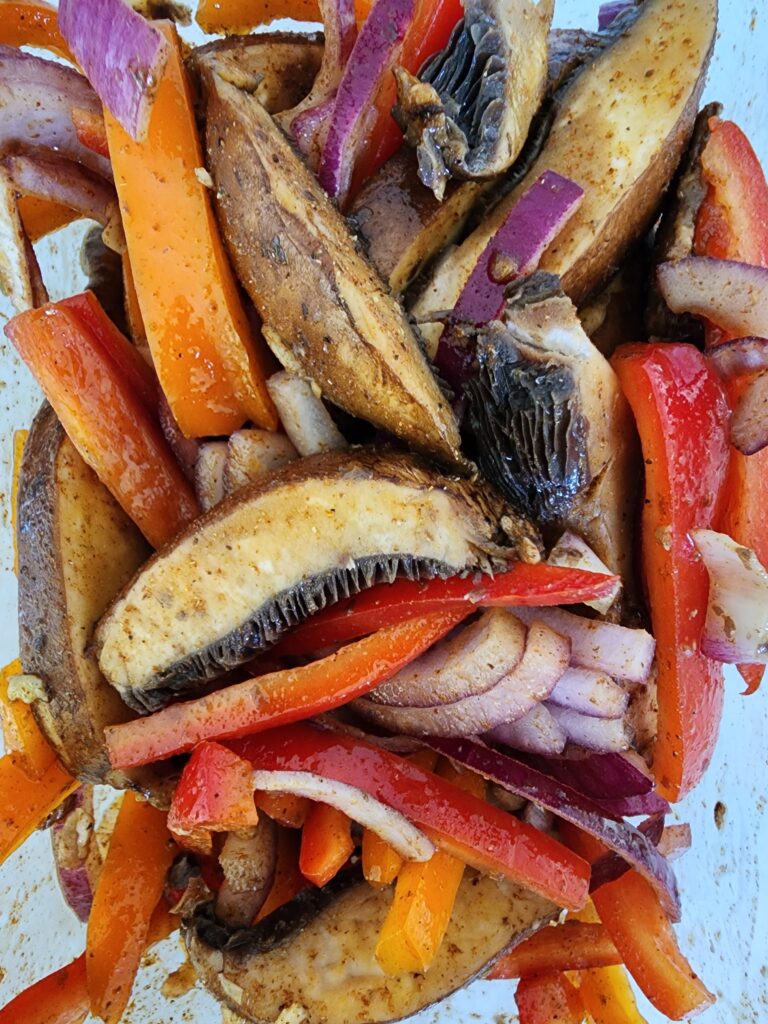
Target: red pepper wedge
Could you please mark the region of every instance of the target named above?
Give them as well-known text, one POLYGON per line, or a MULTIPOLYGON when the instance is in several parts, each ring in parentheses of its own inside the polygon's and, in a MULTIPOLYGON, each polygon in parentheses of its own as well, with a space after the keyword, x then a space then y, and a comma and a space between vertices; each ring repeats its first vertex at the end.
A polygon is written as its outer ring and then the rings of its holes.
POLYGON ((519 1024, 582 1024, 584 1016, 584 1008, 577 989, 562 973, 552 970, 523 978, 518 985, 515 995, 519 1018, 519 1024))
POLYGON ((143 718, 107 728, 104 733, 112 766, 138 766, 190 750, 203 740, 235 737, 306 718, 338 707, 380 685, 447 633, 472 611, 466 608, 439 612, 382 630, 370 637, 343 648, 331 656, 301 667, 273 672, 214 692, 191 701, 175 704, 143 718))
POLYGON ((489 979, 512 979, 549 970, 566 971, 609 966, 621 963, 621 957, 605 928, 601 924, 569 919, 561 925, 543 928, 499 959, 488 974, 489 979))
POLYGON ((75 64, 75 60, 58 28, 56 7, 40 0, 4 0, 0 5, 0 44, 19 46, 30 46, 49 50, 75 64))
POLYGON ((299 862, 299 867, 302 875, 316 886, 321 887, 328 883, 341 869, 354 851, 355 845, 351 835, 352 820, 342 811, 332 806, 321 803, 312 803, 307 814, 302 833, 299 862))
POLYGON ((300 723, 226 743, 240 756, 250 761, 256 769, 310 772, 363 790, 380 802, 404 814, 445 852, 482 871, 505 876, 569 909, 578 909, 586 902, 589 870, 584 860, 571 854, 558 841, 407 759, 352 737, 325 731, 300 723))
POLYGON ((727 430, 729 414, 723 387, 699 350, 684 344, 639 344, 619 347, 612 362, 637 423, 645 464, 646 491, 642 514, 642 562, 657 650, 658 672, 658 733, 654 744, 653 769, 660 794, 670 800, 679 800, 697 784, 710 761, 718 731, 723 701, 723 667, 704 656, 698 647, 706 614, 709 586, 707 573, 688 534, 693 527, 711 528, 717 520, 729 449, 727 430))
POLYGON ((88 1015, 90 1006, 86 982, 85 954, 81 954, 76 960, 41 979, 18 995, 0 1010, 0 1024, 67 1024, 82 1024, 88 1015))
POLYGON ((109 148, 103 116, 82 108, 72 108, 71 116, 77 137, 79 142, 94 152, 109 159, 109 148))
POLYGON ((166 815, 128 792, 124 796, 96 890, 87 928, 86 961, 88 990, 92 1012, 108 1024, 118 1024, 127 1005, 141 956, 146 946, 152 916, 163 892, 165 878, 173 860, 175 848, 166 826, 166 815))
POLYGON ((340 602, 311 617, 291 631, 275 650, 279 654, 307 654, 335 643, 343 643, 366 635, 380 628, 396 624, 413 617, 451 608, 504 607, 510 605, 546 606, 578 603, 610 594, 617 577, 541 563, 536 564, 516 563, 504 572, 491 576, 456 577, 426 581, 399 580, 377 585, 346 602, 340 602))
POLYGON ((185 766, 174 792, 168 815, 168 829, 180 845, 209 856, 213 853, 212 831, 231 831, 255 827, 258 821, 258 813, 254 801, 250 765, 219 743, 205 741, 196 748, 185 766))
MULTIPOLYGON (((712 1004, 714 999, 680 951, 673 928, 651 886, 633 869, 613 881, 592 892, 592 900, 603 924, 617 948, 625 965, 641 990, 656 1008, 672 1020, 680 1020, 712 1004)), ((594 863, 605 851, 603 845, 569 823, 562 822, 561 834, 570 847, 594 863)))
POLYGON ((78 297, 21 313, 9 321, 3 329, 33 373, 76 448, 155 548, 171 539, 200 512, 192 488, 175 459, 156 419, 147 406, 147 395, 136 360, 140 358, 128 341, 111 324, 95 298, 78 297))

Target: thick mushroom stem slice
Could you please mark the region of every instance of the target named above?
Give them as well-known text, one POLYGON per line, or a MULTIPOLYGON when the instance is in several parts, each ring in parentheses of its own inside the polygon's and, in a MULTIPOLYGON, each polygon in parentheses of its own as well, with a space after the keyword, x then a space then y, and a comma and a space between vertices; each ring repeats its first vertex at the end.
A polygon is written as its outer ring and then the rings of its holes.
POLYGON ((310 1024, 378 1024, 406 1017, 442 999, 486 970, 506 949, 514 947, 557 913, 553 905, 515 886, 467 871, 458 892, 454 912, 441 946, 427 974, 386 975, 376 959, 375 948, 392 898, 388 890, 377 891, 365 881, 343 887, 340 875, 324 889, 307 891, 321 909, 312 917, 302 913, 290 903, 274 912, 252 929, 234 933, 229 940, 211 946, 205 937, 226 937, 199 916, 185 924, 184 937, 192 963, 206 987, 238 1013, 253 1022, 295 1020, 310 1024))
POLYGON ((234 668, 277 640, 286 629, 329 604, 401 573, 411 578, 442 576, 500 567, 511 557, 539 560, 537 533, 524 518, 508 517, 508 506, 492 491, 441 474, 413 456, 360 450, 331 452, 300 460, 238 492, 195 523, 142 569, 100 622, 94 638, 102 671, 133 708, 154 710, 172 695, 234 668))
POLYGON ((691 133, 715 37, 717 17, 717 0, 646 0, 633 26, 578 76, 564 97, 542 151, 525 176, 457 250, 441 263, 413 307, 418 321, 426 321, 434 312, 452 308, 482 252, 514 203, 541 173, 550 169, 578 183, 585 190, 585 202, 541 258, 540 269, 562 276, 564 292, 579 305, 602 285, 617 267, 630 244, 650 225, 691 133))
POLYGON ((402 309, 358 250, 344 220, 263 106, 211 70, 206 76, 208 100, 206 142, 210 169, 216 185, 216 201, 223 232, 239 278, 258 309, 267 329, 265 335, 288 370, 313 380, 322 393, 335 404, 397 436, 415 448, 453 465, 463 464, 457 424, 420 347, 420 339, 402 309))
POLYGON ((420 180, 442 200, 447 177, 487 178, 501 173, 511 166, 523 147, 532 120, 544 94, 547 78, 547 36, 554 8, 553 0, 541 0, 537 5, 528 0, 467 0, 464 16, 452 34, 449 44, 427 64, 418 78, 401 68, 396 69, 398 103, 394 113, 410 144, 417 150, 420 180))

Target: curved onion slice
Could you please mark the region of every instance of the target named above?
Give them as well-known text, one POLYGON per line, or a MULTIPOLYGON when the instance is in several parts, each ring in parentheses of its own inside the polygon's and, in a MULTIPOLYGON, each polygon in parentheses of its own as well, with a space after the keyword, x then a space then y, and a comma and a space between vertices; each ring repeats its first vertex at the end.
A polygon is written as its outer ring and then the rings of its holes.
POLYGON ((569 642, 542 623, 534 621, 529 629, 524 652, 516 668, 488 690, 450 703, 427 707, 399 707, 383 705, 366 698, 359 698, 351 705, 365 717, 394 731, 423 737, 434 736, 471 736, 484 733, 503 723, 519 718, 550 693, 567 666, 569 655, 569 642))
POLYGON ((590 620, 558 608, 531 608, 516 606, 508 610, 529 624, 536 618, 571 640, 571 665, 604 672, 616 679, 623 679, 637 683, 646 682, 652 666, 655 650, 655 639, 644 629, 633 629, 597 620, 590 620))
POLYGON ((565 732, 570 741, 589 750, 600 752, 621 752, 627 750, 630 744, 623 718, 598 718, 549 703, 547 708, 565 732))
POLYGON ((101 104, 87 80, 73 69, 8 46, 0 45, 0 104, 2 111, 0 122, 0 151, 20 150, 25 152, 47 150, 82 164, 103 177, 111 178, 110 162, 86 147, 79 141, 72 119, 72 110, 78 108, 101 117, 101 104))
POLYGON ((658 893, 671 920, 679 920, 680 906, 675 877, 669 865, 643 833, 628 823, 606 819, 592 801, 566 786, 542 774, 515 758, 492 749, 479 742, 465 739, 428 738, 428 745, 457 763, 467 766, 490 780, 552 812, 562 819, 570 822, 597 838, 611 850, 617 853, 646 878, 658 893))
MULTIPOLYGON (((601 887, 601 886, 617 879, 627 872, 630 866, 624 858, 614 852, 608 852, 593 863, 590 887, 590 893, 601 887)), ((657 814, 640 823, 638 828, 654 846, 658 847, 664 831, 664 814, 657 814)))
POLYGON ((425 834, 418 829, 399 812, 382 804, 367 793, 355 787, 306 772, 255 770, 252 777, 254 788, 263 791, 290 793, 328 804, 344 812, 354 821, 374 832, 388 843, 404 858, 421 862, 429 860, 435 852, 435 847, 425 834))
POLYGON ((569 753, 560 757, 545 757, 527 756, 524 761, 544 774, 549 775, 576 790, 596 800, 613 800, 647 794, 654 790, 654 780, 641 757, 633 752, 621 754, 598 754, 578 751, 569 753))
POLYGON ((768 368, 768 338, 750 336, 727 341, 718 344, 707 350, 706 355, 718 372, 722 379, 727 380, 749 373, 761 371, 768 368))
POLYGON ((544 755, 554 755, 562 752, 567 742, 566 733, 550 713, 545 704, 539 703, 532 708, 526 714, 515 721, 501 724, 486 734, 487 739, 507 745, 516 750, 544 755))
POLYGON ((524 654, 526 642, 526 627, 515 617, 500 609, 491 609, 447 639, 438 643, 426 653, 369 694, 370 699, 381 704, 421 708, 453 703, 461 699, 488 691, 517 667, 524 654))
POLYGON ((563 674, 548 698, 549 703, 592 717, 614 719, 622 717, 626 710, 629 700, 629 693, 620 686, 609 676, 603 673, 581 668, 568 668, 563 674))
POLYGON ((92 790, 91 786, 81 786, 73 795, 71 809, 58 821, 53 824, 51 836, 53 851, 59 885, 64 899, 80 921, 86 922, 89 916, 94 892, 94 869, 97 865, 92 864, 94 853, 99 860, 93 840, 94 814, 92 790))
POLYGON ((734 261, 720 260, 703 257, 687 257, 681 260, 661 264, 658 269, 658 282, 667 305, 675 313, 687 312, 706 318, 730 333, 741 336, 751 335, 768 337, 768 269, 734 261))
POLYGON ((739 398, 731 420, 731 443, 741 452, 746 455, 753 455, 768 445, 768 370, 764 370, 753 377, 746 385, 739 398))
POLYGON ((170 51, 170 46, 160 31, 123 0, 60 0, 58 10, 59 27, 72 52, 106 107, 133 138, 140 139, 144 136, 158 83, 170 51))
POLYGON ((710 588, 706 620, 701 645, 704 654, 716 660, 729 663, 753 663, 768 664, 768 573, 752 550, 738 544, 728 535, 705 529, 691 530, 691 537, 706 566, 710 579, 710 588))
MULTIPOLYGON (((611 571, 599 557, 579 535, 571 531, 566 531, 552 549, 547 559, 548 564, 594 572, 612 576, 611 571)), ((606 614, 621 592, 622 582, 620 577, 613 577, 614 583, 612 590, 604 596, 584 603, 602 615, 606 614)))

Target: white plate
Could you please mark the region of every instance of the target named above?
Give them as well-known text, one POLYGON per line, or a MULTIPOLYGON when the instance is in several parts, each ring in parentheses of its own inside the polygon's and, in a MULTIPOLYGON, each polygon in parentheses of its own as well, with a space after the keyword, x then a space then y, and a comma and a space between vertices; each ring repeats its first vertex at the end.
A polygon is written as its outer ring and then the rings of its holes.
MULTIPOLYGON (((724 721, 715 757, 702 786, 676 809, 675 820, 691 822, 694 848, 677 864, 683 899, 683 921, 677 930, 683 950, 719 1000, 716 1005, 698 1018, 704 1024, 764 1024, 768 1019, 768 835, 764 810, 767 798, 768 690, 742 699, 740 680, 729 672, 724 721), (715 824, 714 808, 719 801, 725 808, 720 828, 715 824)), ((0 1006, 40 977, 75 958, 83 950, 84 930, 64 904, 53 879, 49 836, 38 833, 0 869, 0 1006)), ((765 56, 768 37, 768 6, 765 0, 722 0, 719 36, 705 97, 725 102, 725 115, 739 122, 768 168, 768 64, 765 56)), ((16 583, 12 570, 10 503, 13 429, 28 426, 40 396, 30 377, 4 339, 0 343, 0 571, 0 651, 5 662, 17 655, 16 583)), ((219 1006, 198 988, 170 1002, 158 994, 169 967, 180 962, 179 946, 173 938, 164 944, 163 955, 141 972, 124 1024, 210 1024, 222 1018, 219 1006)), ((512 982, 475 983, 450 1000, 413 1018, 411 1024, 510 1024, 515 1018, 512 982)), ((41 245, 45 277, 54 299, 83 287, 79 270, 61 241, 41 245)), ((594 27, 599 0, 559 0, 556 21, 561 25, 594 27)), ((643 1002, 648 1024, 665 1024, 661 1016, 643 1002)), ((0 325, 10 312, 0 299, 0 325)))

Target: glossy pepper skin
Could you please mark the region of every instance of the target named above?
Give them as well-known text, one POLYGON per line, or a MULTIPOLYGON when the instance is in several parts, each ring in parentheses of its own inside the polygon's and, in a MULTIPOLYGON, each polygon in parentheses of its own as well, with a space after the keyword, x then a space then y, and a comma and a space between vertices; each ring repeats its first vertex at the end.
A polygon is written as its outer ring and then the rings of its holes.
MULTIPOLYGON (((702 174, 708 185, 707 194, 699 209, 694 236, 695 255, 735 260, 768 268, 768 186, 762 167, 746 136, 733 122, 712 118, 709 123, 711 134, 701 156, 702 174)), ((747 457, 731 447, 725 493, 725 503, 718 529, 728 534, 741 544, 754 550, 763 565, 768 567, 768 522, 765 511, 768 506, 768 448, 747 457)), ((750 693, 757 689, 764 674, 764 666, 750 665, 739 667, 750 693)), ((730 404, 735 403, 749 375, 726 384, 730 404)), ((710 344, 727 338, 723 332, 708 324, 707 340, 710 344)))
POLYGON ((729 452, 728 430, 729 410, 722 385, 702 354, 690 344, 631 344, 618 349, 612 362, 637 423, 645 465, 645 494, 641 524, 643 573, 657 646, 658 682, 658 732, 653 751, 653 768, 660 794, 675 802, 697 785, 711 759, 719 727, 723 698, 723 667, 700 653, 700 638, 706 615, 709 586, 707 573, 688 534, 693 527, 712 528, 718 521, 729 452))
POLYGON ((584 1009, 578 990, 563 973, 553 970, 549 970, 541 973, 527 976, 521 980, 515 994, 520 1024, 582 1024, 584 1016, 584 1009))
POLYGON ((0 1024, 76 1024, 82 1024, 88 1015, 90 1007, 86 982, 85 954, 81 954, 76 960, 43 978, 22 992, 0 1010, 0 1024))

